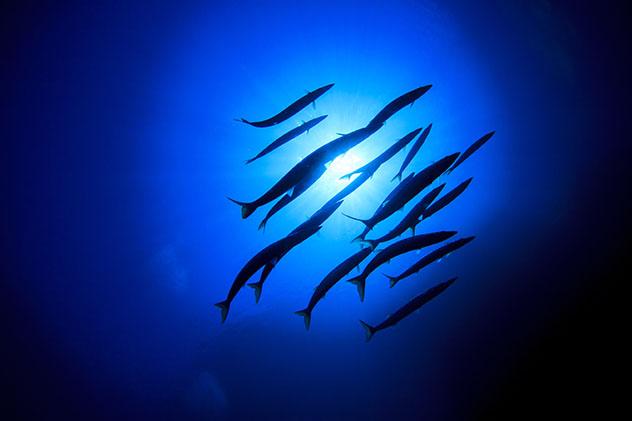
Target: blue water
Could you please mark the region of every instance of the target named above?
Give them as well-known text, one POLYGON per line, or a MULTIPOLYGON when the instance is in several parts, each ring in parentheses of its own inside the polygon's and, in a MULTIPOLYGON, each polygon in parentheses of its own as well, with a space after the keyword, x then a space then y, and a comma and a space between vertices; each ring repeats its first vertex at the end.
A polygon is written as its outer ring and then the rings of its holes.
MULTIPOLYGON (((38 186, 18 194, 26 200, 14 210, 34 221, 13 247, 12 291, 29 314, 60 370, 68 372, 68 382, 87 414, 100 407, 110 416, 223 419, 444 419, 458 417, 493 392, 495 383, 516 355, 501 347, 524 342, 575 292, 572 280, 561 280, 542 296, 532 291, 545 267, 534 268, 544 245, 563 232, 571 198, 579 188, 579 172, 592 158, 571 142, 585 131, 589 113, 578 90, 586 76, 578 70, 578 46, 568 22, 545 1, 524 4, 411 1, 369 2, 241 2, 83 7, 50 11, 57 19, 39 24, 40 30, 23 37, 21 46, 41 45, 22 74, 29 78, 45 63, 49 77, 24 89, 41 100, 16 103, 26 139, 48 137, 52 141, 41 149, 26 140, 17 155, 29 154, 30 168, 45 168, 45 175, 34 175, 26 167, 16 170, 16 180, 33 180, 38 186), (458 230, 460 236, 476 235, 474 242, 391 289, 381 273, 397 274, 422 256, 414 252, 393 261, 369 277, 365 303, 360 303, 354 286, 341 281, 314 310, 310 332, 293 312, 305 307, 315 287, 331 268, 359 249, 350 242, 363 228, 341 214, 368 218, 396 183, 390 181, 407 153, 401 151, 346 200, 319 233, 287 254, 268 278, 260 304, 255 305, 253 291, 244 287, 233 303, 225 325, 213 303, 223 300, 238 270, 259 250, 290 232, 348 183, 337 178, 369 161, 409 131, 433 123, 432 133, 408 169, 418 171, 446 154, 461 151, 489 130, 497 134, 452 174, 442 177, 450 189, 473 175, 474 181, 454 203, 417 227, 419 232, 458 230), (365 126, 382 107, 401 94, 428 83, 434 87, 418 101, 393 116, 382 129, 332 163, 326 174, 308 191, 270 220, 264 233, 256 228, 270 204, 244 220, 226 195, 243 201, 255 200, 304 156, 337 136, 365 126), (416 294, 455 275, 460 279, 437 299, 395 327, 379 333, 367 344, 357 319, 378 323, 416 294), (257 121, 271 116, 307 91, 328 83, 336 85, 311 106, 277 127, 259 129, 233 121, 237 116, 257 121), (310 131, 248 166, 243 162, 296 124, 323 114, 330 116, 310 131), (29 126, 29 110, 40 114, 41 124, 29 126), (535 306, 523 297, 539 295, 535 306)), ((405 214, 400 211, 377 227, 373 236, 384 233, 405 214)))

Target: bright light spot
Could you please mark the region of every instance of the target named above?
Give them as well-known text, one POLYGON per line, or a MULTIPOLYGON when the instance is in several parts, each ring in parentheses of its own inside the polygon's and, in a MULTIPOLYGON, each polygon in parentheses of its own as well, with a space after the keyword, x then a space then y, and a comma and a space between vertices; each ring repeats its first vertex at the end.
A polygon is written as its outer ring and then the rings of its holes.
POLYGON ((347 183, 349 180, 339 180, 340 177, 349 173, 359 168, 365 164, 364 160, 354 152, 349 151, 344 154, 336 158, 329 166, 327 171, 329 175, 342 183, 347 183))

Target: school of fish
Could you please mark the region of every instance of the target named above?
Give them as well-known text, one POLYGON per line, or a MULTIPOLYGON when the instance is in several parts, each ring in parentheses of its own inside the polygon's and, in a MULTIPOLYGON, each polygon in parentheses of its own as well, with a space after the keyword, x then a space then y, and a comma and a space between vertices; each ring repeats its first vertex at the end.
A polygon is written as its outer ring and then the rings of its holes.
MULTIPOLYGON (((294 313, 303 318, 306 330, 310 328, 313 310, 321 299, 354 268, 358 268, 370 255, 375 253, 358 275, 346 280, 357 287, 360 300, 364 302, 366 281, 375 270, 401 255, 436 245, 440 246, 424 255, 399 275, 385 275, 392 289, 399 281, 417 273, 430 264, 438 261, 471 242, 475 236, 464 237, 439 245, 457 234, 456 230, 416 234, 416 227, 423 221, 447 206, 463 193, 472 181, 471 177, 461 182, 448 192, 439 197, 448 182, 445 181, 422 195, 435 181, 450 174, 494 135, 495 130, 484 134, 462 153, 456 152, 441 158, 417 172, 413 172, 401 179, 405 172, 430 135, 432 124, 424 128, 417 128, 396 141, 382 153, 363 166, 341 177, 347 179, 355 178, 303 223, 283 237, 267 246, 246 262, 233 281, 224 300, 214 305, 221 310, 222 323, 226 320, 232 301, 245 284, 254 289, 256 303, 260 300, 265 281, 282 258, 294 248, 318 232, 329 217, 337 211, 345 198, 374 176, 380 166, 391 159, 417 137, 391 181, 398 180, 398 184, 389 192, 370 217, 363 219, 356 216, 344 215, 363 224, 365 229, 353 240, 364 245, 359 251, 347 257, 329 272, 316 287, 306 307, 294 313), (377 238, 366 238, 374 227, 414 200, 418 196, 422 196, 397 224, 385 234, 377 238), (380 250, 377 245, 397 239, 410 229, 412 236, 394 242, 380 250), (260 269, 261 273, 258 282, 247 283, 260 269)), ((277 199, 259 225, 262 230, 271 217, 311 187, 327 170, 328 164, 365 140, 380 129, 388 119, 405 107, 410 106, 431 89, 432 85, 425 85, 407 92, 390 102, 364 127, 338 137, 318 148, 300 161, 263 194, 253 201, 230 200, 240 206, 242 218, 247 218, 259 208, 277 199)), ((456 281, 455 277, 436 285, 416 296, 374 326, 360 320, 360 324, 364 329, 367 342, 377 332, 397 324, 443 292, 456 281)), ((333 83, 310 91, 273 116, 264 120, 252 121, 241 118, 236 120, 257 128, 271 127, 282 123, 299 113, 333 87, 333 83)), ((269 154, 318 125, 328 115, 322 115, 293 128, 272 142, 255 156, 247 160, 246 165, 269 154)))

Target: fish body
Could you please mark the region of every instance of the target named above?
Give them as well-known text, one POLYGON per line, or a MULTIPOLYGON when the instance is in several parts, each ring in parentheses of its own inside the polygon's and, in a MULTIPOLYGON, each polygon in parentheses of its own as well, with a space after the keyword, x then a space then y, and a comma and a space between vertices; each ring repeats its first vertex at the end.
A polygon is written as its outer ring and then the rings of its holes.
POLYGON ((221 309, 222 323, 226 318, 232 301, 239 291, 254 274, 261 268, 268 264, 275 265, 282 256, 290 249, 299 244, 317 232, 320 228, 319 226, 306 229, 287 236, 269 245, 252 257, 242 268, 235 278, 229 290, 227 297, 224 301, 214 304, 221 309))
MULTIPOLYGON (((288 236, 296 235, 302 232, 312 232, 316 228, 320 228, 325 221, 339 208, 343 201, 341 201, 334 203, 327 203, 318 210, 306 221, 301 224, 288 234, 288 236)), ((269 275, 283 257, 294 247, 299 243, 286 247, 280 255, 276 258, 274 262, 270 262, 265 265, 260 277, 259 281, 247 284, 250 287, 254 289, 255 297, 255 302, 258 303, 260 299, 263 287, 269 275)), ((315 234, 315 230, 310 236, 315 234)))
POLYGON ((397 192, 393 194, 393 192, 389 195, 390 199, 384 201, 371 218, 365 220, 354 218, 365 224, 366 228, 356 239, 364 239, 369 230, 404 206, 420 192, 428 186, 449 168, 459 154, 457 153, 445 157, 438 161, 430 165, 416 175, 403 187, 398 186, 395 188, 397 192))
POLYGON ((414 236, 415 233, 415 228, 420 221, 421 216, 425 210, 434 200, 445 186, 445 182, 426 194, 402 219, 392 230, 380 237, 374 240, 368 239, 361 240, 361 241, 369 244, 372 249, 375 249, 379 243, 386 242, 398 237, 403 234, 406 230, 411 229, 414 236))
POLYGON ((406 93, 395 99, 388 104, 369 122, 369 126, 374 125, 382 125, 391 117, 400 110, 408 105, 412 104, 430 89, 433 85, 427 85, 415 89, 406 93))
POLYGON ((408 316, 439 295, 455 282, 457 278, 452 278, 452 279, 434 286, 423 293, 415 297, 386 318, 383 322, 374 327, 361 320, 360 323, 365 330, 365 334, 367 342, 370 340, 375 333, 382 330, 395 325, 408 316))
POLYGON ((399 281, 416 273, 432 263, 448 255, 458 249, 464 246, 473 240, 476 237, 472 236, 454 241, 436 249, 424 256, 399 275, 395 276, 384 275, 389 279, 390 287, 394 287, 399 281))
POLYGON ((246 161, 246 165, 266 155, 297 137, 302 134, 308 132, 312 128, 325 119, 328 115, 324 115, 315 118, 303 123, 299 126, 292 129, 281 136, 274 141, 260 152, 254 157, 246 161))
POLYGON ((352 284, 356 285, 361 302, 364 300, 364 296, 366 280, 371 273, 380 266, 393 258, 410 251, 417 250, 443 241, 455 235, 457 231, 440 231, 431 233, 418 235, 397 241, 378 253, 365 267, 359 275, 348 280, 352 284))
POLYGON ((395 180, 397 177, 401 182, 402 175, 404 171, 416 155, 419 150, 424 143, 428 136, 432 127, 432 123, 426 127, 420 136, 415 142, 406 156, 398 172, 391 181, 395 180))
POLYGON ((314 308, 319 301, 324 298, 327 292, 346 275, 355 267, 357 267, 372 251, 368 248, 364 248, 343 261, 328 273, 315 289, 313 294, 306 308, 294 313, 303 317, 306 329, 309 329, 311 321, 311 315, 314 308))
POLYGON ((495 133, 495 130, 486 134, 480 138, 464 151, 454 164, 448 169, 447 173, 451 172, 460 165, 470 156, 486 143, 495 133))
POLYGON ((335 85, 332 83, 319 88, 310 92, 298 99, 274 116, 264 120, 252 122, 242 118, 237 120, 255 127, 269 127, 280 123, 295 115, 311 103, 315 103, 316 99, 318 98, 335 85))
POLYGON ((379 127, 365 127, 335 139, 315 150, 297 164, 266 192, 253 202, 243 202, 228 198, 241 207, 242 218, 246 218, 258 208, 272 201, 291 190, 291 200, 285 199, 275 207, 274 211, 263 220, 267 222, 270 217, 304 192, 319 179, 326 170, 325 164, 332 161, 339 155, 347 151, 377 131, 379 127))
MULTIPOLYGON (((250 202, 244 202, 229 198, 233 202, 240 206, 243 220, 250 215, 258 208, 276 199, 293 188, 292 200, 302 193, 320 178, 324 172, 322 167, 366 139, 382 127, 385 120, 405 106, 413 102, 429 89, 431 85, 406 93, 390 103, 366 126, 347 134, 342 135, 317 149, 298 163, 264 194, 254 201, 250 202), (297 191, 296 186, 301 186, 297 191)), ((291 202, 291 200, 283 200, 275 210, 276 212, 291 202)))
POLYGON ((422 216, 422 220, 428 218, 437 212, 442 209, 453 201, 460 195, 461 195, 471 182, 474 179, 471 177, 463 182, 453 189, 444 195, 425 209, 422 216))
POLYGON ((420 128, 414 130, 395 142, 381 154, 367 164, 347 174, 343 175, 340 179, 350 178, 353 174, 369 173, 372 175, 379 167, 390 159, 413 140, 421 130, 420 128))

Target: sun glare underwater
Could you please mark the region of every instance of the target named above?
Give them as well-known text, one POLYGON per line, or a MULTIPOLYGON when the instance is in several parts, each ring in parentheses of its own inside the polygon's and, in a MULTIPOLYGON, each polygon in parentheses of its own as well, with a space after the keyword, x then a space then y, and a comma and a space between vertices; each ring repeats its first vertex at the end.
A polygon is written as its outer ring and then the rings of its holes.
MULTIPOLYGON (((269 340, 317 349, 330 345, 356 353, 359 346, 366 346, 358 319, 377 324, 416 295, 455 276, 460 279, 439 297, 367 346, 402 346, 413 336, 433 335, 448 320, 459 320, 479 291, 476 285, 468 285, 468 275, 490 257, 483 252, 489 240, 483 229, 492 224, 506 202, 507 176, 505 164, 507 124, 500 95, 451 18, 437 7, 421 3, 409 6, 415 13, 406 14, 396 7, 369 9, 350 26, 348 20, 355 7, 324 15, 317 4, 305 5, 300 17, 290 8, 261 21, 259 8, 238 11, 227 7, 195 18, 167 50, 152 80, 154 104, 149 111, 145 141, 154 152, 139 151, 146 174, 152 174, 144 227, 155 251, 147 266, 178 316, 199 320, 188 335, 194 348, 198 337, 208 341, 205 356, 218 362, 239 347, 256 347, 269 340), (213 304, 224 299, 237 273, 248 260, 267 245, 287 235, 350 182, 339 177, 371 161, 406 133, 433 124, 430 135, 403 175, 419 171, 444 156, 463 151, 485 133, 496 129, 496 135, 454 172, 437 180, 421 194, 446 181, 446 192, 472 176, 474 182, 453 203, 417 227, 417 234, 451 229, 459 232, 454 239, 476 235, 474 242, 391 289, 382 273, 398 274, 435 247, 399 256, 373 273, 367 281, 366 301, 360 303, 355 287, 345 281, 358 273, 355 269, 330 290, 314 310, 309 332, 294 312, 305 307, 316 286, 332 268, 361 248, 350 241, 364 229, 361 223, 345 218, 344 214, 367 219, 398 181, 392 181, 412 143, 380 167, 374 176, 348 197, 318 233, 293 249, 274 267, 258 304, 251 289, 245 287, 237 294, 225 324, 213 304), (406 92, 429 83, 434 86, 411 106, 399 111, 376 133, 329 164, 326 174, 296 200, 271 218, 264 231, 257 228, 274 201, 242 221, 239 208, 225 198, 254 201, 306 155, 342 134, 364 127, 387 103, 406 92), (242 117, 252 120, 268 118, 310 90, 334 82, 334 87, 289 120, 270 128, 254 128, 233 120, 242 117), (327 114, 327 118, 315 127, 255 162, 243 164, 275 139, 303 122, 327 114), (359 25, 362 18, 371 25, 359 25)), ((419 200, 419 195, 372 231, 370 237, 386 233, 419 200)), ((204 368, 222 378, 222 369, 207 363, 204 368)), ((344 367, 335 362, 329 369, 353 370, 352 366, 344 367)), ((248 281, 258 281, 259 272, 248 281)))
MULTIPOLYGON (((389 290, 385 278, 376 271, 368 285, 369 301, 360 307, 353 286, 341 280, 314 311, 314 332, 357 328, 358 316, 377 320, 406 301, 413 291, 420 291, 452 276, 467 277, 467 269, 460 264, 464 258, 476 256, 477 243, 485 236, 477 228, 490 222, 490 211, 503 197, 503 178, 495 175, 503 172, 503 122, 499 120, 493 86, 479 72, 479 66, 447 16, 427 8, 412 29, 405 16, 397 15, 397 24, 367 46, 365 29, 345 30, 339 35, 316 31, 292 41, 301 47, 291 51, 272 47, 261 53, 245 53, 243 49, 227 49, 214 28, 203 23, 193 26, 167 60, 155 91, 162 93, 160 132, 149 135, 162 152, 153 162, 164 174, 171 218, 177 218, 180 241, 201 251, 195 277, 208 280, 195 296, 212 304, 224 296, 240 267, 258 251, 289 233, 351 181, 339 177, 369 162, 409 131, 433 124, 429 137, 403 175, 418 171, 449 153, 460 152, 491 129, 499 133, 453 173, 438 180, 431 187, 447 181, 445 192, 473 175, 473 184, 454 203, 418 226, 417 232, 457 230, 460 236, 479 236, 471 246, 428 268, 400 288, 389 290), (299 198, 271 218, 263 232, 256 228, 272 204, 262 207, 246 220, 241 220, 239 208, 224 198, 228 196, 247 202, 258 197, 310 152, 343 134, 365 126, 384 105, 405 92, 428 83, 434 86, 414 104, 399 111, 376 133, 329 164, 325 174, 299 198), (327 83, 336 83, 333 88, 289 120, 268 128, 255 128, 233 121, 237 116, 255 120, 273 115, 303 94, 327 83), (244 162, 292 127, 323 114, 328 116, 319 125, 258 160, 244 166, 244 162), (341 35, 345 43, 334 42, 341 35)), ((263 319, 274 320, 278 329, 301 328, 300 319, 292 314, 307 302, 313 289, 330 269, 360 248, 350 241, 363 229, 362 224, 344 217, 342 213, 367 219, 397 182, 391 181, 412 143, 380 167, 373 177, 345 199, 340 209, 324 223, 320 232, 287 254, 271 274, 259 305, 255 305, 251 289, 245 288, 236 297, 226 326, 263 319)), ((262 51, 262 41, 228 31, 221 38, 242 46, 248 38, 248 51, 262 51)), ((376 227, 371 235, 386 233, 420 197, 376 227)), ((395 258, 388 267, 389 273, 404 269, 420 257, 416 252, 395 258)), ((299 27, 283 27, 293 20, 280 14, 276 25, 265 28, 271 38, 299 27)), ((214 19, 241 19, 253 25, 255 33, 261 24, 251 15, 238 17, 228 13, 214 19)), ((336 22, 328 22, 326 28, 337 28, 336 22)))
MULTIPOLYGON (((74 2, 39 8, 25 6, 20 21, 7 14, 19 35, 10 52, 11 117, 17 136, 9 154, 5 267, 11 280, 6 294, 16 321, 14 355, 24 354, 23 365, 8 364, 22 383, 25 403, 46 416, 49 402, 61 410, 78 408, 109 419, 463 419, 501 394, 520 395, 502 386, 550 328, 557 334, 565 325, 553 326, 578 299, 582 287, 609 285, 606 255, 626 238, 614 218, 605 218, 607 208, 624 214, 623 172, 611 162, 630 155, 617 151, 625 108, 608 100, 620 90, 604 64, 617 62, 616 46, 600 42, 592 7, 557 5, 553 2, 439 2, 422 0, 297 2, 244 0, 175 2, 74 2), (322 225, 320 230, 285 254, 268 276, 258 304, 253 289, 243 286, 235 296, 224 324, 215 304, 225 300, 237 274, 254 255, 289 234, 359 176, 340 178, 379 156, 407 133, 433 124, 429 135, 404 173, 404 177, 465 149, 490 131, 496 134, 453 171, 442 175, 366 235, 372 240, 392 229, 436 185, 447 183, 439 198, 472 177, 472 182, 453 202, 416 226, 416 234, 457 231, 452 238, 393 258, 367 277, 364 302, 349 279, 361 273, 354 267, 314 307, 308 331, 298 312, 306 308, 315 288, 332 269, 360 250, 363 224, 346 216, 368 219, 398 183, 394 178, 417 138, 383 164, 322 225), (260 197, 302 159, 340 136, 367 126, 386 105, 407 92, 428 85, 433 86, 412 104, 397 111, 377 131, 329 163, 324 175, 259 229, 259 224, 278 198, 243 219, 240 207, 226 198, 249 202, 260 197), (456 277, 456 282, 422 308, 367 341, 360 320, 375 327, 425 290, 456 277), (267 128, 252 127, 234 119, 264 120, 309 92, 329 84, 334 86, 291 118, 267 128), (475 240, 391 287, 387 275, 399 275, 422 257, 448 243, 474 236, 475 240), (325 114, 325 120, 258 160, 244 163, 289 130, 325 114)), ((535 375, 536 383, 578 371, 570 364, 567 371, 535 375)), ((361 270, 377 255, 375 251, 360 264, 361 270)), ((377 246, 378 251, 396 243, 395 239, 377 246)), ((246 282, 258 282, 261 269, 246 282)))

